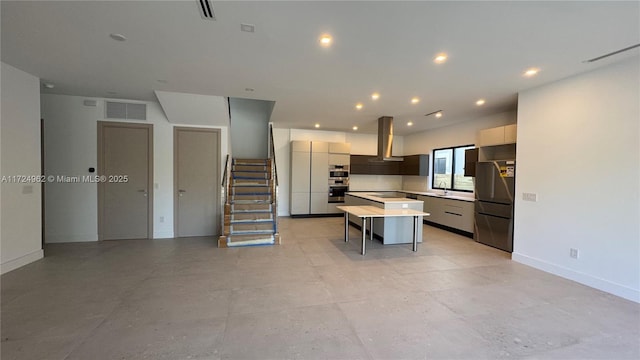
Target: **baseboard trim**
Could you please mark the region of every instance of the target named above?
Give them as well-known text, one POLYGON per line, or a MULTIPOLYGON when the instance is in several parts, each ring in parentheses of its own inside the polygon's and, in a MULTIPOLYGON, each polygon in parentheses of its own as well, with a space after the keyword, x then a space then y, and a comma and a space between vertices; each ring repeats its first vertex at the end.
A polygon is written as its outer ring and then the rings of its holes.
POLYGON ((512 256, 513 261, 526 265, 582 284, 635 302, 640 304, 640 290, 632 288, 603 279, 599 278, 542 260, 514 252, 513 251, 512 256))
POLYGON ((45 234, 45 244, 58 243, 84 242, 93 242, 98 241, 98 237, 97 233, 93 233, 89 234, 45 234))
POLYGON ((172 232, 160 232, 154 234, 153 239, 161 239, 174 238, 174 233, 172 232))
POLYGON ((27 254, 12 260, 7 261, 1 264, 0 265, 0 273, 4 274, 21 267, 38 260, 44 258, 44 253, 42 249, 40 249, 27 254))

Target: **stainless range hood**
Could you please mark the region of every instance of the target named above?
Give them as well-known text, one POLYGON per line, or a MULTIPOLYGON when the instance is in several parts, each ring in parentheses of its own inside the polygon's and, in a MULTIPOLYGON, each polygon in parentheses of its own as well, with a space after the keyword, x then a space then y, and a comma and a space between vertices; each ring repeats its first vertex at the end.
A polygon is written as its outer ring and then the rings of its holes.
POLYGON ((405 159, 401 157, 392 157, 393 137, 393 117, 389 116, 383 116, 378 119, 378 148, 377 157, 375 161, 402 161, 405 159))

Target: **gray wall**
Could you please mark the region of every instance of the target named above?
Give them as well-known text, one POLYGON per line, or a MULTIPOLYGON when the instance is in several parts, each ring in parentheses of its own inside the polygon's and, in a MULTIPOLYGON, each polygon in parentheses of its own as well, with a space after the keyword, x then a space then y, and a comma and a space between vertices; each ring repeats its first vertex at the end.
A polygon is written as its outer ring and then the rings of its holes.
POLYGON ((275 102, 270 101, 235 98, 229 98, 230 112, 230 127, 232 156, 235 158, 268 158, 268 126, 270 118, 275 102))

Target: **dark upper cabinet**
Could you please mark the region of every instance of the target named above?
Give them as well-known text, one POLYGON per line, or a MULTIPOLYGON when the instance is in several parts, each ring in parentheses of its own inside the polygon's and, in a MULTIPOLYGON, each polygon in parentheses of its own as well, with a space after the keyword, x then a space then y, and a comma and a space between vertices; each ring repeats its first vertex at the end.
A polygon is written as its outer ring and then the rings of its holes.
POLYGON ((375 156, 361 155, 350 155, 350 174, 369 174, 369 158, 375 158, 375 156))
POLYGON ((400 175, 429 176, 429 154, 419 154, 415 155, 404 156, 404 161, 400 162, 400 175))
POLYGON ((429 155, 418 155, 404 156, 404 161, 379 161, 376 156, 366 155, 350 155, 350 174, 393 175, 411 175, 428 176, 429 171, 428 166, 429 155))
POLYGON ((465 159, 464 176, 468 176, 475 177, 476 175, 476 165, 478 161, 478 148, 472 148, 474 149, 469 149, 465 150, 465 159))

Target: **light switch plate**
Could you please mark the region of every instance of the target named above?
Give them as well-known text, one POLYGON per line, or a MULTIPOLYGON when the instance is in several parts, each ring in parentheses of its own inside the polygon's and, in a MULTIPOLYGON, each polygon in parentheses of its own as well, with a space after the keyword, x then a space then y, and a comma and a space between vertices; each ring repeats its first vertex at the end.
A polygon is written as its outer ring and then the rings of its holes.
POLYGON ((522 199, 525 201, 537 202, 537 194, 533 193, 523 193, 522 195, 522 199))

